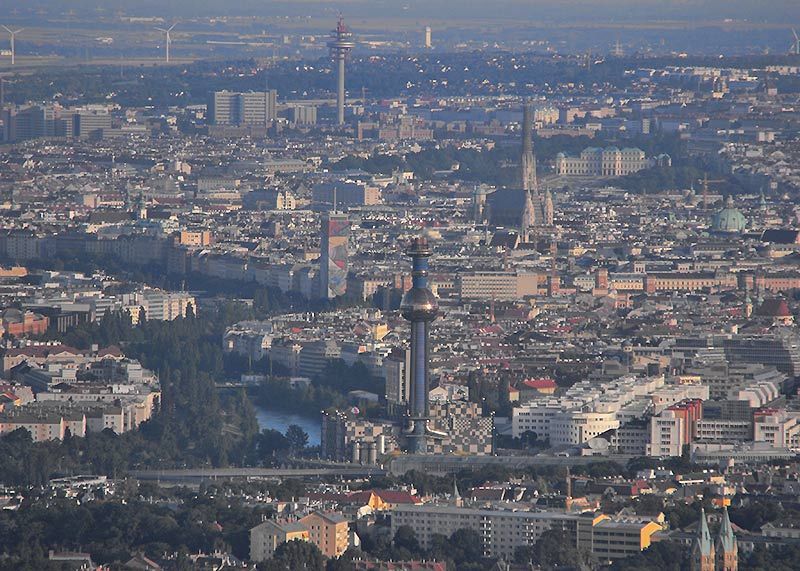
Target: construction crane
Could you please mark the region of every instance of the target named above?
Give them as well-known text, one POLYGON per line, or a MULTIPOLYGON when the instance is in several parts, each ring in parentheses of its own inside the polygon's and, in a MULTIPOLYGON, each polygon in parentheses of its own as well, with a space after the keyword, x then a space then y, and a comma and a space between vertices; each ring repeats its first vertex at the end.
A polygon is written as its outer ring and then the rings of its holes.
POLYGON ((704 211, 708 211, 709 205, 709 200, 708 187, 709 183, 721 183, 728 182, 724 179, 719 179, 709 180, 706 172, 704 178, 697 181, 702 182, 702 186, 703 206, 704 211))

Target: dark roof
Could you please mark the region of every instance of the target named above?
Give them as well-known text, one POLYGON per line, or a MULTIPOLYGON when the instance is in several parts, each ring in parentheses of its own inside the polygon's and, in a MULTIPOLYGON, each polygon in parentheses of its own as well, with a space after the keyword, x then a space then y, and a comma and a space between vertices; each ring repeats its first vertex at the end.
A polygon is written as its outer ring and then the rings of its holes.
POLYGON ((768 242, 780 244, 790 244, 797 243, 800 231, 796 230, 780 229, 766 229, 761 236, 761 242, 768 242))
POLYGON ((490 246, 495 247, 503 247, 511 249, 515 248, 519 239, 518 232, 500 230, 495 232, 491 240, 490 246))

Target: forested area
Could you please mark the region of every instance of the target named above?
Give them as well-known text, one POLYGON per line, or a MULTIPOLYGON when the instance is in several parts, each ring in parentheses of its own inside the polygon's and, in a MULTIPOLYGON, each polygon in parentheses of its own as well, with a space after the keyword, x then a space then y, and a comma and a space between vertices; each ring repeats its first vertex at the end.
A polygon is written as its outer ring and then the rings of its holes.
POLYGON ((97 501, 79 505, 74 499, 54 498, 39 502, 32 496, 18 512, 0 511, 0 570, 34 570, 47 569, 47 552, 51 549, 69 549, 89 552, 97 563, 124 563, 135 553, 142 553, 149 557, 160 558, 166 553, 177 553, 178 569, 193 569, 186 555, 193 552, 208 551, 218 548, 233 552, 237 557, 246 558, 249 553, 249 530, 270 513, 267 508, 246 506, 243 499, 219 494, 207 489, 199 493, 181 489, 167 493, 153 485, 142 485, 126 482, 118 486, 117 501, 97 501), (14 559, 5 560, 2 553, 14 554, 14 559))
MULTIPOLYGON (((460 166, 453 176, 458 179, 471 182, 508 186, 514 185, 518 176, 519 145, 515 144, 495 146, 492 150, 481 150, 473 148, 459 148, 451 145, 424 149, 416 153, 409 153, 403 156, 382 154, 376 150, 369 158, 348 156, 332 164, 331 168, 338 171, 354 169, 360 169, 371 173, 390 174, 397 170, 414 172, 416 177, 425 180, 433 179, 435 171, 450 169, 455 163, 460 166)), ((598 144, 598 141, 585 137, 558 136, 549 138, 536 138, 534 143, 538 160, 543 163, 552 161, 558 152, 577 153, 587 147, 598 144)))
POLYGON ((258 427, 252 405, 243 391, 221 399, 214 383, 247 370, 248 362, 240 356, 222 353, 221 338, 227 325, 251 316, 250 310, 245 306, 226 302, 198 317, 192 315, 172 321, 145 321, 134 328, 127 314, 109 313, 98 323, 83 324, 60 338, 61 342, 79 349, 87 349, 93 344, 100 346, 119 345, 127 356, 136 359, 159 376, 162 394, 161 410, 137 430, 118 435, 108 430, 89 434, 84 438, 69 436, 62 442, 33 443, 28 433, 22 429, 0 439, 0 482, 18 485, 42 485, 53 476, 87 472, 120 477, 127 469, 238 465, 258 462, 273 451, 259 448, 258 427))

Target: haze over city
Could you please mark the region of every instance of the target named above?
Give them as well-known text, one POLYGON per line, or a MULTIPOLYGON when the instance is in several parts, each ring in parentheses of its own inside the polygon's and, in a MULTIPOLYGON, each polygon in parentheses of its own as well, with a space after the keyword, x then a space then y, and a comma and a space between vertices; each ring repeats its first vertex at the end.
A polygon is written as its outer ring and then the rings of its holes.
POLYGON ((785 570, 800 568, 800 330, 800 4, 786 0, 496 0, 191 1, 29 0, 0 8, 0 571, 96 570, 395 571, 703 571, 785 570))

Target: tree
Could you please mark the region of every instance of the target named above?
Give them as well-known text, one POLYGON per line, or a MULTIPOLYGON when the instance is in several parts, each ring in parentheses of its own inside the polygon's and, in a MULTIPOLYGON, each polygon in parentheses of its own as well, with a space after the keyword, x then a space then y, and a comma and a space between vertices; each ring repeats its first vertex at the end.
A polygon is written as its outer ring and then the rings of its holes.
POLYGON ((466 562, 473 562, 482 560, 484 547, 482 538, 476 530, 463 528, 455 531, 451 536, 449 541, 451 549, 451 557, 459 564, 466 562))
POLYGON ((552 569, 563 566, 578 567, 585 564, 585 559, 575 545, 574 539, 566 530, 560 529, 550 529, 542 534, 534 546, 533 552, 534 558, 533 562, 539 564, 544 569, 552 569))
POLYGON ((655 569, 666 571, 680 571, 689 568, 688 561, 689 550, 679 544, 663 541, 654 543, 642 552, 614 562, 611 567, 611 571, 647 571, 655 569))
POLYGON ((291 450, 294 455, 300 452, 306 447, 309 439, 308 435, 299 425, 291 424, 288 427, 285 435, 291 450))
POLYGON ((394 537, 394 543, 397 548, 402 549, 406 549, 413 554, 418 554, 420 551, 420 545, 413 528, 407 525, 403 525, 398 528, 394 537))
POLYGON ((363 552, 359 549, 355 547, 349 547, 340 557, 328 560, 326 567, 326 571, 354 571, 355 567, 353 560, 357 558, 363 558, 363 552))
POLYGON ((324 557, 317 546, 307 541, 299 540, 293 540, 284 543, 277 547, 273 556, 274 561, 285 566, 290 571, 324 571, 324 557))

